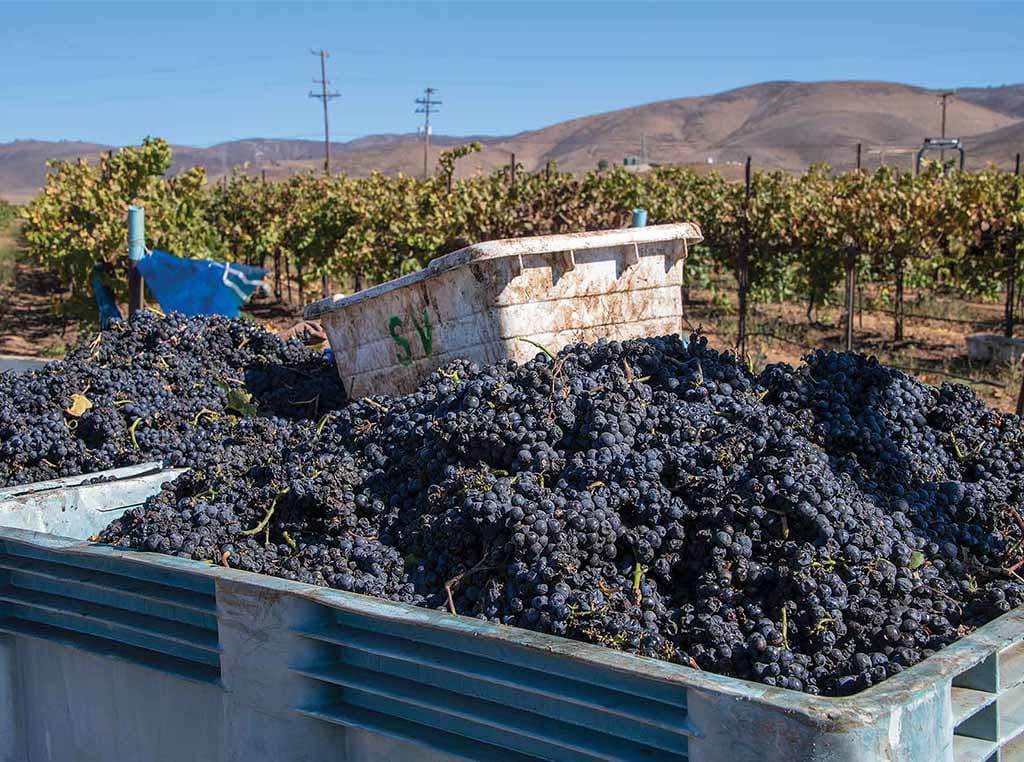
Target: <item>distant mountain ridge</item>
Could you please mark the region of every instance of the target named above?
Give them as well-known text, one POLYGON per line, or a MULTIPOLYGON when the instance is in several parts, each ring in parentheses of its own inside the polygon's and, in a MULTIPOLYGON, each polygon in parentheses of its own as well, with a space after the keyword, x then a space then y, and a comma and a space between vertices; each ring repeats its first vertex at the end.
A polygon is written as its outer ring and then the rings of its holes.
MULTIPOLYGON (((490 170, 508 163, 512 154, 529 171, 553 161, 563 170, 586 171, 603 159, 614 165, 628 155, 640 155, 642 143, 650 163, 730 164, 751 155, 757 166, 799 170, 818 160, 844 169, 854 164, 856 144, 862 143, 864 164, 906 163, 924 136, 936 136, 939 124, 938 91, 896 83, 867 81, 797 82, 780 81, 757 84, 712 95, 672 99, 579 118, 508 136, 431 136, 431 166, 442 149, 477 139, 483 146, 482 152, 459 163, 461 174, 490 170)), ((948 105, 947 134, 964 138, 970 167, 992 162, 1009 167, 1016 152, 1024 151, 1024 84, 960 89, 948 105)), ((273 179, 322 166, 322 141, 252 138, 229 141, 205 148, 174 146, 173 172, 202 163, 213 178, 243 166, 254 173, 263 170, 273 179)), ((44 183, 47 159, 95 158, 112 147, 89 142, 20 140, 0 145, 0 196, 24 201, 44 183)), ((346 142, 332 143, 332 169, 358 176, 373 172, 419 174, 422 170, 422 144, 417 133, 370 135, 346 142)))

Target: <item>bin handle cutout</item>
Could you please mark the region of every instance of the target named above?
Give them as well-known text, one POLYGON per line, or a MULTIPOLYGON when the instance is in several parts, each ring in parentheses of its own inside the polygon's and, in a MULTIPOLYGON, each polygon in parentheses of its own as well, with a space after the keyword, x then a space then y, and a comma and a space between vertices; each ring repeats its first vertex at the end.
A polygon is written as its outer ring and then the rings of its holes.
POLYGON ((632 255, 628 257, 628 262, 630 266, 636 265, 639 261, 639 247, 637 242, 632 242, 632 255))
POLYGON ((623 263, 622 272, 619 273, 620 276, 627 270, 636 265, 639 261, 639 249, 637 241, 627 244, 626 243, 623 254, 623 263))
POLYGON ((555 286, 562 277, 576 267, 575 255, 573 250, 560 250, 552 253, 551 270, 551 285, 555 286))
POLYGON ((688 258, 688 240, 684 237, 676 240, 673 255, 673 259, 676 260, 683 259, 685 262, 688 258))

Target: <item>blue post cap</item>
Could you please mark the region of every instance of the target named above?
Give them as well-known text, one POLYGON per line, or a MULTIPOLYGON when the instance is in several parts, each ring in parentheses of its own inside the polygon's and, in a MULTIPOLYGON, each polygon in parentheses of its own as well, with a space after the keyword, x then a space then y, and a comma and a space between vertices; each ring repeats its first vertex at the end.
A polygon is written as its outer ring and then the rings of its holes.
POLYGON ((139 206, 128 206, 128 255, 131 260, 136 261, 142 260, 146 256, 145 241, 145 225, 144 208, 139 206))
POLYGON ((632 227, 645 227, 647 223, 647 210, 642 208, 635 208, 632 212, 632 227))

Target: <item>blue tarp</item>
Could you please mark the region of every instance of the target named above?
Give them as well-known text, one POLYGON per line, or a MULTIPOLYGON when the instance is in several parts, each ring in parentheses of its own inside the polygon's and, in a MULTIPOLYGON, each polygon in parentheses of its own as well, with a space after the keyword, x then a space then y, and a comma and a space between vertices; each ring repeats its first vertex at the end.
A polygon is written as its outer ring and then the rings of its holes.
POLYGON ((137 267, 149 288, 165 312, 177 311, 187 315, 216 314, 232 317, 238 316, 241 305, 262 285, 265 272, 262 268, 232 263, 186 259, 155 249, 151 254, 138 261, 137 267))
POLYGON ((100 314, 100 322, 101 328, 106 328, 113 319, 121 319, 122 315, 118 307, 113 293, 103 280, 102 270, 101 266, 95 266, 92 271, 91 284, 100 314))

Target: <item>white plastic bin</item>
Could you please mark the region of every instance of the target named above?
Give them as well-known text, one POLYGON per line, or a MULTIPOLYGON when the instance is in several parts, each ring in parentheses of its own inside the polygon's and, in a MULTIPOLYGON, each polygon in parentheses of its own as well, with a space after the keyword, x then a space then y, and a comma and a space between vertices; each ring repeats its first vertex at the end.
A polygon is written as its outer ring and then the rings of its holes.
POLYGON ((668 225, 492 241, 473 245, 433 260, 425 269, 349 296, 336 295, 307 306, 305 317, 321 320, 330 342, 341 378, 351 397, 409 393, 433 370, 457 357, 487 364, 506 358, 524 362, 539 352, 531 341, 555 352, 569 343, 676 333, 681 329, 681 282, 688 247, 704 240, 699 227, 691 222, 668 225))
POLYGON ((966 337, 968 356, 971 361, 982 362, 1017 363, 1024 354, 1024 340, 992 334, 973 334, 966 337))
POLYGON ((6 372, 11 371, 18 374, 28 371, 41 369, 55 358, 46 359, 48 358, 29 357, 10 355, 0 355, 0 372, 6 372))

